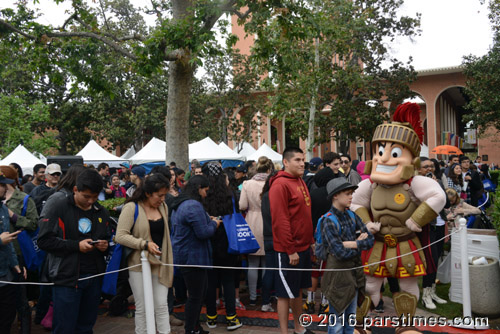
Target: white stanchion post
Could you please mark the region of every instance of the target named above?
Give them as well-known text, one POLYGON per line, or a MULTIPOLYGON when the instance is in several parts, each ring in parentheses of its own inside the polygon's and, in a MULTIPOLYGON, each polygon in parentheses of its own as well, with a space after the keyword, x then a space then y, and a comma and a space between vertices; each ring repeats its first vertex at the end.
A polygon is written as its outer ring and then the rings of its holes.
POLYGON ((152 277, 150 264, 148 260, 146 251, 142 251, 141 254, 142 271, 143 279, 144 294, 145 304, 146 322, 147 328, 147 334, 156 334, 155 319, 154 304, 152 284, 152 277))
POLYGON ((470 288, 469 267, 468 258, 467 235, 467 221, 464 217, 459 219, 460 229, 461 263, 462 294, 463 312, 463 317, 471 317, 471 303, 470 288))
POLYGON ((476 321, 479 319, 472 318, 471 305, 470 284, 467 241, 467 220, 463 217, 458 220, 460 229, 459 233, 460 237, 461 272, 462 290, 462 294, 463 314, 462 321, 449 320, 449 325, 453 327, 474 330, 485 330, 489 328, 488 323, 484 324, 482 320, 476 321))

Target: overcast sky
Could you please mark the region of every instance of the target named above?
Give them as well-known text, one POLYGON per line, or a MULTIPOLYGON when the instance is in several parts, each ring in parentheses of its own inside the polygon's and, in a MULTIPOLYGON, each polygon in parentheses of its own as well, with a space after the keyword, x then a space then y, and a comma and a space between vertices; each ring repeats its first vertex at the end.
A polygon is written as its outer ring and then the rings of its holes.
MULTIPOLYGON (((473 54, 481 57, 487 52, 492 42, 492 33, 487 16, 488 10, 486 5, 481 5, 479 0, 406 0, 404 6, 401 10, 402 14, 412 16, 417 12, 421 12, 421 36, 416 37, 414 42, 401 38, 390 45, 391 53, 404 61, 411 55, 413 59, 413 64, 416 70, 455 66, 461 64, 463 55, 473 54)), ((68 4, 56 6, 52 0, 40 0, 39 8, 43 8, 46 15, 41 19, 41 23, 50 23, 54 25, 60 25, 67 16, 64 12, 64 7, 68 8, 68 4)), ((9 7, 15 0, 1 0, 0 8, 9 7)), ((144 4, 142 0, 131 0, 137 4, 144 4)))

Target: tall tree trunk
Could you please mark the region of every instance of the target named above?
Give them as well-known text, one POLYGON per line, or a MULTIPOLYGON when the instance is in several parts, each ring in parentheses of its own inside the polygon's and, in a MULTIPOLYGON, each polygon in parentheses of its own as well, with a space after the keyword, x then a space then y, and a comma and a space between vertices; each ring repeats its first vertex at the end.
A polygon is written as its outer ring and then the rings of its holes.
MULTIPOLYGON (((169 68, 169 78, 167 107, 166 126, 166 165, 174 160, 181 169, 187 169, 189 162, 188 150, 189 138, 189 121, 190 99, 192 80, 194 70, 189 61, 191 56, 187 50, 184 50, 184 56, 179 60, 170 63, 169 68)), ((192 1, 188 0, 172 0, 173 21, 181 20, 186 16, 192 14, 192 1)))
POLYGON ((192 83, 193 71, 192 66, 186 61, 179 61, 170 64, 168 101, 167 104, 166 129, 166 164, 175 161, 180 168, 185 169, 188 167, 189 159, 188 155, 189 133, 189 122, 190 96, 192 83))
MULTIPOLYGON (((315 124, 315 116, 317 104, 316 101, 319 89, 317 83, 315 83, 310 104, 309 110, 308 131, 308 135, 306 141, 306 161, 310 161, 313 157, 313 150, 315 142, 315 131, 316 133, 315 124)), ((319 39, 315 37, 315 63, 316 69, 319 69, 319 39)))

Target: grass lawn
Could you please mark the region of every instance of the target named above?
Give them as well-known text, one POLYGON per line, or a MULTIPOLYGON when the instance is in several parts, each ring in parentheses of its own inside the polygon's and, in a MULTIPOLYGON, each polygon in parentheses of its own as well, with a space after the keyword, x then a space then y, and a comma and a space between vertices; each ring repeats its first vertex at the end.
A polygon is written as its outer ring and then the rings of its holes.
MULTIPOLYGON (((449 301, 448 292, 450 288, 451 284, 437 284, 436 287, 436 292, 438 296, 448 301, 448 304, 441 304, 435 303, 436 309, 432 310, 426 309, 423 304, 420 297, 420 299, 417 307, 431 312, 450 319, 462 316, 463 308, 462 304, 449 301)), ((392 297, 388 285, 386 285, 383 295, 390 297, 392 297)), ((419 285, 420 291, 422 291, 422 281, 420 278, 419 285)))

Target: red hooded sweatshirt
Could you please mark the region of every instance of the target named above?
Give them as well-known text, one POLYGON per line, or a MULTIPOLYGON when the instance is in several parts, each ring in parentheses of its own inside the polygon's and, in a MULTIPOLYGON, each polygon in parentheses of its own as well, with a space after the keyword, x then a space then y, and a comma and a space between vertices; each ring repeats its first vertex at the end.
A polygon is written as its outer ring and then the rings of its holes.
POLYGON ((301 252, 307 250, 313 242, 313 228, 311 214, 311 201, 307 186, 302 178, 293 176, 285 171, 279 171, 270 181, 269 201, 271 210, 274 250, 278 252, 283 252, 290 255, 296 252, 301 252))

